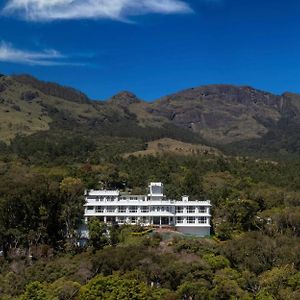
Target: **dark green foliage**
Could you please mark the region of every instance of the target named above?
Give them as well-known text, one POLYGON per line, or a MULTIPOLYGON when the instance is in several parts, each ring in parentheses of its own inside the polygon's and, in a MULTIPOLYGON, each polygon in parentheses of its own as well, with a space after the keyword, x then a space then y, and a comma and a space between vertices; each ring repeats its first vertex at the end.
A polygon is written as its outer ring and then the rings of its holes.
POLYGON ((112 276, 104 277, 100 275, 91 280, 89 283, 81 288, 78 299, 81 300, 94 300, 98 299, 109 300, 121 299, 126 300, 138 300, 142 299, 147 300, 159 300, 165 291, 153 288, 154 289, 149 288, 145 283, 136 281, 135 279, 125 279, 114 275, 112 276))
POLYGON ((263 156, 268 157, 272 156, 275 157, 284 157, 288 158, 294 155, 296 157, 300 155, 300 125, 299 121, 296 122, 291 119, 287 117, 283 117, 269 132, 259 139, 245 141, 233 143, 222 147, 226 152, 238 154, 243 153, 249 155, 263 156))
MULTIPOLYGON (((300 183, 299 160, 287 161, 268 161, 237 157, 218 157, 207 155, 198 155, 186 157, 171 155, 121 158, 117 156, 99 159, 96 165, 92 162, 74 163, 64 161, 64 165, 57 165, 57 156, 51 156, 55 161, 44 165, 38 164, 48 152, 40 150, 40 157, 24 152, 24 161, 12 155, 0 163, 0 241, 4 256, 0 258, 0 297, 43 297, 47 299, 77 299, 81 297, 93 297, 88 293, 93 292, 95 297, 107 290, 115 298, 130 294, 132 298, 141 296, 147 299, 247 299, 296 299, 300 292, 298 274, 300 270, 299 213, 300 200, 299 193, 300 183), (159 233, 145 233, 141 227, 121 226, 107 227, 96 219, 90 223, 90 244, 83 250, 76 246, 76 229, 82 221, 84 188, 108 188, 131 189, 144 193, 149 180, 164 181, 168 197, 175 199, 186 193, 193 199, 211 199, 213 206, 212 232, 216 236, 208 239, 174 237, 166 241, 159 233)), ((87 151, 76 145, 75 138, 65 151, 72 151, 74 143, 74 161, 87 151)), ((20 145, 29 145, 20 137, 20 145)), ((73 138, 66 137, 67 143, 73 138)), ((115 142, 113 137, 110 142, 115 142)))
POLYGON ((82 200, 82 190, 80 187, 72 192, 68 193, 63 192, 57 182, 51 180, 41 175, 26 176, 26 169, 20 169, 18 174, 13 178, 7 177, 1 181, 0 188, 0 205, 1 209, 4 213, 0 214, 0 242, 5 255, 13 247, 17 248, 22 246, 31 247, 43 244, 48 244, 57 248, 67 233, 67 237, 72 237, 69 233, 74 231, 82 218, 81 212, 83 203, 82 200))
POLYGON ((45 289, 41 283, 37 282, 31 282, 26 288, 25 293, 21 296, 20 300, 40 300, 51 299, 51 298, 47 296, 47 293, 45 289))
POLYGON ((14 139, 11 145, 11 150, 22 158, 27 159, 33 162, 42 162, 44 163, 56 161, 57 162, 65 162, 69 157, 69 161, 73 161, 73 157, 77 160, 84 161, 86 157, 87 157, 96 150, 96 144, 92 139, 81 136, 53 136, 49 135, 48 137, 46 136, 42 139, 36 138, 35 134, 34 136, 24 137, 19 136, 14 139))
POLYGON ((103 223, 102 223, 97 219, 93 219, 88 223, 89 235, 89 241, 94 248, 98 250, 103 248, 104 246, 109 245, 109 234, 107 226, 103 223))

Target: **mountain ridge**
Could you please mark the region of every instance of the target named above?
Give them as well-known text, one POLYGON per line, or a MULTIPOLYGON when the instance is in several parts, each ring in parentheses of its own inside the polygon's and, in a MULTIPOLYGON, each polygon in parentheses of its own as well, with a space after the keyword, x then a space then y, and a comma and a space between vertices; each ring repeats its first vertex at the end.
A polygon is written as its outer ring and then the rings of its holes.
POLYGON ((260 151, 259 144, 271 149, 272 145, 266 145, 266 141, 276 144, 275 151, 291 152, 300 153, 298 139, 300 124, 300 95, 288 92, 281 95, 276 95, 247 86, 237 86, 225 84, 207 85, 183 90, 163 97, 151 102, 144 101, 129 91, 120 92, 105 101, 93 100, 78 90, 68 87, 64 87, 55 83, 44 82, 28 75, 0 76, 0 116, 2 121, 0 125, 0 140, 9 143, 19 136, 29 136, 49 131, 61 131, 68 130, 92 137, 109 136, 128 138, 137 138, 145 142, 162 138, 170 138, 188 142, 212 145, 227 146, 231 149, 237 146, 246 150, 254 148, 260 151), (288 149, 284 144, 288 138, 288 149))

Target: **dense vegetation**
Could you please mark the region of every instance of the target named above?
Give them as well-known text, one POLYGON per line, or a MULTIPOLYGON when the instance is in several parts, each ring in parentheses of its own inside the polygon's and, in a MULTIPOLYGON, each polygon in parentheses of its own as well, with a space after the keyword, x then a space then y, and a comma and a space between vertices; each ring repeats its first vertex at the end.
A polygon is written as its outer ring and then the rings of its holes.
POLYGON ((279 121, 273 128, 260 139, 253 139, 236 143, 234 143, 224 146, 224 150, 228 150, 231 154, 234 153, 238 154, 243 153, 249 155, 257 154, 260 156, 273 156, 290 157, 291 155, 298 156, 300 155, 300 122, 294 122, 293 119, 288 116, 286 116, 279 121))
POLYGON ((103 155, 83 138, 79 140, 68 137, 64 140, 57 140, 52 152, 50 142, 46 148, 34 145, 30 153, 30 143, 22 145, 22 139, 12 145, 14 153, 7 147, 3 146, 0 167, 0 240, 2 252, 0 268, 0 299, 299 299, 300 295, 300 159, 282 161, 260 160, 248 157, 239 157, 203 155, 180 156, 170 155, 121 158, 117 155, 104 155, 108 150, 103 150, 103 155), (89 224, 91 238, 87 247, 83 248, 78 247, 76 230, 82 222, 83 189, 102 187, 128 189, 135 193, 144 193, 147 183, 152 180, 164 181, 169 198, 177 198, 187 193, 193 198, 210 198, 213 204, 212 239, 185 238, 181 235, 167 236, 163 234, 143 232, 137 227, 113 227, 107 236, 107 228, 96 220, 89 224))
POLYGON ((300 159, 299 96, 290 94, 276 96, 247 87, 211 86, 187 90, 152 103, 144 103, 131 93, 123 92, 106 102, 93 101, 79 91, 50 83, 45 83, 26 75, 10 77, 0 75, 0 136, 0 276, 0 299, 112 299, 176 299, 180 300, 213 299, 253 299, 257 300, 288 299, 300 299, 300 159), (84 188, 119 188, 138 194, 145 193, 148 181, 162 181, 165 185, 167 196, 175 199, 186 193, 193 199, 211 199, 212 205, 212 238, 195 238, 146 230, 138 226, 109 227, 93 219, 88 225, 91 238, 85 247, 79 247, 78 231, 83 221, 84 188), (148 143, 165 137, 195 145, 208 145, 208 141, 222 141, 223 147, 216 143, 214 151, 188 151, 181 157, 178 152, 161 151, 155 156, 140 156, 128 154, 146 149, 148 143))

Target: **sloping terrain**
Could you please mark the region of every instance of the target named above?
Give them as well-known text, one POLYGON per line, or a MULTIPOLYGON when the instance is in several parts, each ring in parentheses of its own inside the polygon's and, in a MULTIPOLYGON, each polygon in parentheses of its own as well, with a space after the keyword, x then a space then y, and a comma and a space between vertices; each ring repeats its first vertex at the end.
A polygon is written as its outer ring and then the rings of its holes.
POLYGON ((56 140, 79 135, 96 143, 95 147, 103 145, 104 137, 108 137, 111 143, 108 148, 112 148, 118 139, 123 139, 121 153, 129 153, 146 149, 145 143, 164 138, 168 138, 186 143, 206 145, 225 148, 231 151, 266 152, 293 153, 300 154, 300 95, 288 93, 278 96, 249 87, 243 87, 227 85, 211 85, 190 89, 167 96, 151 103, 143 101, 130 92, 121 92, 106 101, 94 101, 79 91, 53 83, 44 82, 27 75, 17 76, 0 76, 0 141, 15 144, 15 140, 23 139, 21 145, 38 142, 43 143, 43 139, 48 140, 49 144, 56 140))
MULTIPOLYGON (((56 84, 39 81, 29 76, 22 75, 12 77, 2 76, 0 79, 0 113, 1 118, 0 139, 3 141, 8 142, 18 135, 27 135, 51 129, 69 129, 89 133, 94 130, 94 135, 122 136, 129 137, 142 137, 147 136, 147 132, 154 137, 160 137, 160 134, 167 135, 173 125, 169 122, 169 128, 166 127, 162 130, 155 129, 155 122, 150 122, 147 124, 139 124, 137 114, 129 110, 129 106, 143 103, 133 95, 127 92, 118 94, 108 101, 93 101, 80 92, 70 88, 60 86, 56 84), (148 127, 146 131, 144 127, 148 127)), ((184 130, 180 130, 185 132, 184 136, 188 135, 193 136, 184 130)), ((167 122, 162 122, 159 127, 163 127, 167 122)), ((142 108, 141 111, 147 111, 142 108)), ((173 131, 176 136, 176 131, 173 131)))
POLYGON ((169 153, 167 154, 186 155, 205 154, 216 155, 216 156, 221 154, 221 152, 215 148, 206 146, 205 145, 184 143, 180 141, 166 138, 148 142, 147 145, 147 149, 127 154, 124 156, 127 157, 130 155, 139 156, 151 155, 164 154, 169 153))
POLYGON ((198 88, 191 89, 165 97, 155 102, 152 106, 150 110, 152 114, 165 117, 178 126, 188 128, 199 134, 208 141, 219 144, 226 144, 246 140, 261 138, 271 130, 276 127, 279 121, 288 116, 292 118, 295 123, 300 123, 300 112, 299 108, 300 102, 295 95, 286 94, 281 96, 277 96, 248 87, 239 87, 227 85, 211 85, 198 88))

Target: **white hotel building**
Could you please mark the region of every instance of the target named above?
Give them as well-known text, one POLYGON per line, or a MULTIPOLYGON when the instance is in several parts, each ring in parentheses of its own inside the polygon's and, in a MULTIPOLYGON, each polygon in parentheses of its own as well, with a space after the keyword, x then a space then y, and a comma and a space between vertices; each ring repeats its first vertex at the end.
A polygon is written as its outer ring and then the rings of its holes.
POLYGON ((149 183, 149 195, 125 195, 116 190, 94 190, 86 191, 85 196, 86 201, 85 208, 85 220, 87 223, 89 218, 96 217, 106 223, 131 224, 139 224, 145 226, 161 226, 174 227, 176 230, 185 234, 190 234, 200 236, 206 236, 210 235, 210 210, 211 206, 210 201, 189 201, 189 196, 182 196, 181 201, 166 199, 163 190, 163 183, 149 183))

